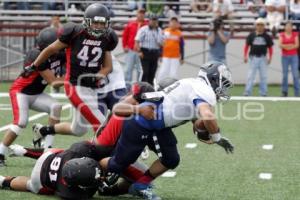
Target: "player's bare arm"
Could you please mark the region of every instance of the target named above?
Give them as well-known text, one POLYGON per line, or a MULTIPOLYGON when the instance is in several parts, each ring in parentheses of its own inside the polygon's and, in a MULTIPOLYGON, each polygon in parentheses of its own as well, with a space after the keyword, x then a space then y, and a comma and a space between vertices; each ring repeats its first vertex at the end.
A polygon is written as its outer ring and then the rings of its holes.
POLYGON ((34 62, 34 66, 39 66, 43 63, 52 55, 56 53, 60 50, 68 47, 68 45, 58 40, 57 40, 54 42, 42 51, 34 62))
POLYGON ((113 113, 119 116, 123 116, 126 117, 130 116, 134 114, 138 114, 141 115, 147 119, 149 119, 150 120, 155 118, 155 116, 154 107, 150 105, 146 106, 144 106, 134 105, 127 102, 123 102, 123 101, 121 102, 116 104, 113 109, 113 113))
POLYGON ((49 69, 48 69, 44 71, 41 71, 39 72, 40 74, 47 83, 53 87, 57 88, 63 86, 64 82, 64 77, 55 77, 54 73, 49 69))
MULTIPOLYGON (((221 136, 220 130, 218 126, 216 118, 212 108, 209 104, 205 103, 200 103, 198 107, 201 118, 203 121, 205 129, 208 131, 209 135, 209 137, 211 141, 203 141, 208 144, 214 143, 217 144, 223 148, 228 153, 233 153, 234 147, 231 143, 227 138, 221 136)), ((200 137, 197 134, 198 138, 200 137)), ((205 134, 205 132, 202 133, 205 134)))
POLYGON ((106 76, 110 73, 111 73, 113 69, 112 62, 112 58, 111 53, 110 51, 106 51, 104 56, 104 60, 101 70, 99 72, 100 77, 106 76))

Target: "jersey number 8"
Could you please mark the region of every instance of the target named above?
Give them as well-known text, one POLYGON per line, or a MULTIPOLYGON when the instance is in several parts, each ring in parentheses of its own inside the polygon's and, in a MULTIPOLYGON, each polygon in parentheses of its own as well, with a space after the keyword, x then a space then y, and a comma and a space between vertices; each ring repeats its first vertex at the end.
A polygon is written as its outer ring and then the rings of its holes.
POLYGON ((98 67, 99 65, 99 63, 98 62, 101 57, 102 53, 102 49, 99 47, 93 47, 90 54, 89 53, 90 46, 84 46, 77 55, 77 58, 82 61, 80 61, 80 66, 87 67, 98 67), (89 58, 92 57, 94 58, 89 58))

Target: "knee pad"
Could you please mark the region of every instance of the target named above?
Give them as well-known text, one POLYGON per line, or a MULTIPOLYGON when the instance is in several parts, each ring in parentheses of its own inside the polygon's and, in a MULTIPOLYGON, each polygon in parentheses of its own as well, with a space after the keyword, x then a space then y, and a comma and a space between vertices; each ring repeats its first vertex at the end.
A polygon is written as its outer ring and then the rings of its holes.
POLYGON ((24 129, 26 125, 21 127, 20 125, 11 124, 10 126, 10 130, 14 132, 15 134, 19 136, 21 134, 22 130, 23 127, 24 129))
POLYGON ((180 161, 180 157, 178 153, 174 153, 174 154, 166 156, 163 155, 163 156, 160 161, 161 161, 161 162, 166 168, 170 169, 174 169, 179 165, 180 161))

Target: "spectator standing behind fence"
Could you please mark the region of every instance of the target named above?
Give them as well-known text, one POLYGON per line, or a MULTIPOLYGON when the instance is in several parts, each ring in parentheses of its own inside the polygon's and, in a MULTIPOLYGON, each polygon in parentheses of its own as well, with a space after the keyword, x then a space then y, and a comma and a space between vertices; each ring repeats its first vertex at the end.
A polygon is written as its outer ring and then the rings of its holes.
POLYGON ((209 51, 209 55, 208 60, 211 61, 217 61, 221 62, 226 63, 226 45, 229 41, 230 37, 230 33, 229 32, 225 32, 223 28, 224 27, 222 19, 218 18, 214 20, 212 24, 211 30, 208 34, 209 51))
POLYGON ((280 26, 281 21, 284 19, 284 14, 286 7, 286 1, 284 0, 266 0, 265 4, 267 9, 267 19, 269 23, 269 28, 272 32, 273 36, 276 36, 276 34, 280 26))
POLYGON ((181 31, 180 31, 179 27, 178 18, 176 17, 172 17, 169 22, 169 26, 163 31, 164 39, 162 53, 162 62, 159 70, 157 76, 157 81, 160 81, 167 77, 176 78, 177 80, 178 74, 178 70, 179 66, 183 63, 184 55, 184 42, 181 31))
POLYGON ((122 40, 122 44, 125 54, 126 52, 126 57, 125 61, 126 61, 125 75, 125 79, 126 83, 131 83, 132 81, 132 74, 134 69, 136 69, 137 73, 137 81, 141 81, 143 72, 140 59, 138 52, 134 49, 135 43, 135 38, 138 30, 142 27, 148 24, 148 21, 145 20, 145 9, 141 8, 137 12, 136 20, 128 23, 125 28, 123 32, 122 40))
POLYGON ((288 97, 288 78, 289 66, 291 66, 291 70, 293 78, 294 88, 294 94, 295 96, 299 96, 299 82, 298 61, 298 53, 299 41, 298 34, 297 32, 293 32, 293 26, 292 22, 286 22, 284 32, 280 33, 279 39, 279 43, 280 47, 282 50, 282 70, 283 74, 282 81, 282 96, 286 97, 287 95, 288 97))
POLYGON ((160 56, 161 51, 160 51, 163 41, 163 36, 161 28, 159 28, 158 23, 158 19, 156 15, 151 15, 150 18, 149 25, 145 26, 138 30, 137 34, 135 38, 135 47, 139 53, 141 60, 143 70, 143 74, 142 81, 149 82, 147 83, 153 84, 153 79, 154 79, 158 64, 158 60, 160 56))
POLYGON ((258 18, 255 23, 255 31, 249 34, 246 39, 246 43, 244 49, 244 62, 247 63, 248 61, 248 51, 250 46, 249 63, 250 67, 248 73, 247 81, 244 94, 246 96, 252 95, 252 90, 256 75, 256 71, 259 70, 260 78, 260 96, 267 96, 267 64, 270 64, 271 62, 273 51, 273 41, 270 35, 267 34, 265 30, 265 20, 262 18, 258 18), (267 50, 269 55, 268 60, 266 56, 267 50))
MULTIPOLYGON (((300 20, 300 0, 291 0, 290 3, 290 18, 293 20, 300 20)), ((296 23, 297 31, 300 31, 300 23, 296 23)))

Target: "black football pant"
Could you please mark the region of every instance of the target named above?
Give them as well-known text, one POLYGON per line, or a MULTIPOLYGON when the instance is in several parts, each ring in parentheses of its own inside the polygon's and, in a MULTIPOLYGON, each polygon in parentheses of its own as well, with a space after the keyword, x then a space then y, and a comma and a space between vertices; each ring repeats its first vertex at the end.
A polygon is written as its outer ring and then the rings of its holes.
POLYGON ((141 50, 142 50, 144 56, 143 57, 141 60, 143 71, 142 81, 147 82, 152 85, 153 85, 153 80, 155 76, 158 65, 158 61, 160 54, 160 50, 154 50, 142 48, 141 50))

